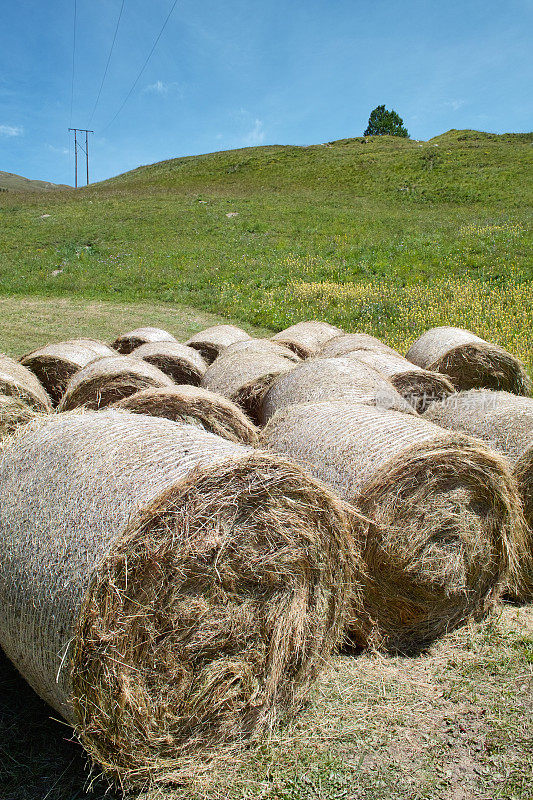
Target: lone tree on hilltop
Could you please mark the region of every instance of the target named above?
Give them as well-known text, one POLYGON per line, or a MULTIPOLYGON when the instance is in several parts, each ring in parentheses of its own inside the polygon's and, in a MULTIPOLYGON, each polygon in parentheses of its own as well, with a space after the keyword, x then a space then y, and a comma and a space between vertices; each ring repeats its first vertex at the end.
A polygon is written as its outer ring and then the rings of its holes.
POLYGON ((408 137, 408 131, 403 125, 403 120, 394 110, 390 111, 386 110, 385 105, 380 105, 373 110, 370 115, 367 128, 364 133, 364 136, 379 135, 388 135, 404 137, 408 137))

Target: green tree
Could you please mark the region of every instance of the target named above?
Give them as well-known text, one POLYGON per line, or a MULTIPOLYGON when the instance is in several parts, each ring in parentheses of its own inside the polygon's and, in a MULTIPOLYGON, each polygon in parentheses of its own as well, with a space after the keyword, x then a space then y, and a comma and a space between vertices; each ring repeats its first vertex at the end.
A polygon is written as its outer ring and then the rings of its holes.
POLYGON ((373 110, 370 115, 367 128, 364 133, 365 136, 378 135, 388 135, 404 137, 408 137, 408 131, 403 125, 403 120, 394 110, 388 111, 383 104, 373 110))

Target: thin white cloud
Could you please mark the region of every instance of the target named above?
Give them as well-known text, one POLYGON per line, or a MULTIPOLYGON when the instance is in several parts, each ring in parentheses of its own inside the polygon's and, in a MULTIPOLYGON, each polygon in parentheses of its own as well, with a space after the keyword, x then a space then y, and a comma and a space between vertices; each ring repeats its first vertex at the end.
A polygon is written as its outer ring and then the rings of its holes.
POLYGON ((59 154, 68 156, 69 152, 68 148, 64 147, 57 147, 53 145, 49 144, 45 145, 49 151, 59 154))
POLYGON ((260 145, 264 142, 265 134, 263 127, 263 122, 259 119, 255 119, 254 125, 251 129, 243 138, 244 146, 256 146, 260 145))
POLYGON ((0 136, 9 137, 7 138, 22 136, 24 131, 22 126, 14 126, 1 124, 0 127, 0 136))
POLYGON ((182 91, 178 82, 166 82, 159 80, 144 87, 143 92, 164 96, 172 93, 181 95, 182 91))
POLYGON ((458 110, 466 104, 466 101, 461 99, 455 99, 448 101, 444 104, 447 108, 451 108, 454 112, 458 110))

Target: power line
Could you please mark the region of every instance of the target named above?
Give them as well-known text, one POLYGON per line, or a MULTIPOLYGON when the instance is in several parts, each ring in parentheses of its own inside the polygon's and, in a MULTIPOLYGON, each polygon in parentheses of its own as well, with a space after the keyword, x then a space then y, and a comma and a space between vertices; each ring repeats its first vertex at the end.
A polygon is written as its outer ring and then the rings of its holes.
POLYGON ((90 124, 92 120, 100 99, 101 94, 107 74, 111 58, 116 40, 119 27, 125 3, 125 0, 122 0, 121 6, 117 21, 111 46, 101 83, 99 89, 97 97, 92 112, 90 116, 89 123, 90 124))
POLYGON ((73 38, 72 61, 72 69, 71 92, 70 117, 70 125, 72 122, 74 91, 75 65, 76 39, 76 32, 77 10, 77 0, 74 0, 74 8, 73 31, 73 38))
POLYGON ((153 45, 143 65, 123 102, 112 119, 100 133, 102 134, 111 126, 122 111, 134 90, 144 71, 154 51, 177 4, 178 0, 174 0, 173 4, 153 45))

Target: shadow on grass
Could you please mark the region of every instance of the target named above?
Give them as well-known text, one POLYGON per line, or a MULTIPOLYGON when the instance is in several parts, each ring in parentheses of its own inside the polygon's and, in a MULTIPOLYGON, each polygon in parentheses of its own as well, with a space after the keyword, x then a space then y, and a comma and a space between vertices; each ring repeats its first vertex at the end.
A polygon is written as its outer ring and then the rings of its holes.
POLYGON ((118 796, 109 790, 107 784, 97 778, 91 785, 90 765, 81 746, 73 737, 70 727, 54 718, 55 712, 37 696, 0 651, 0 800, 102 800, 117 800, 118 796))

